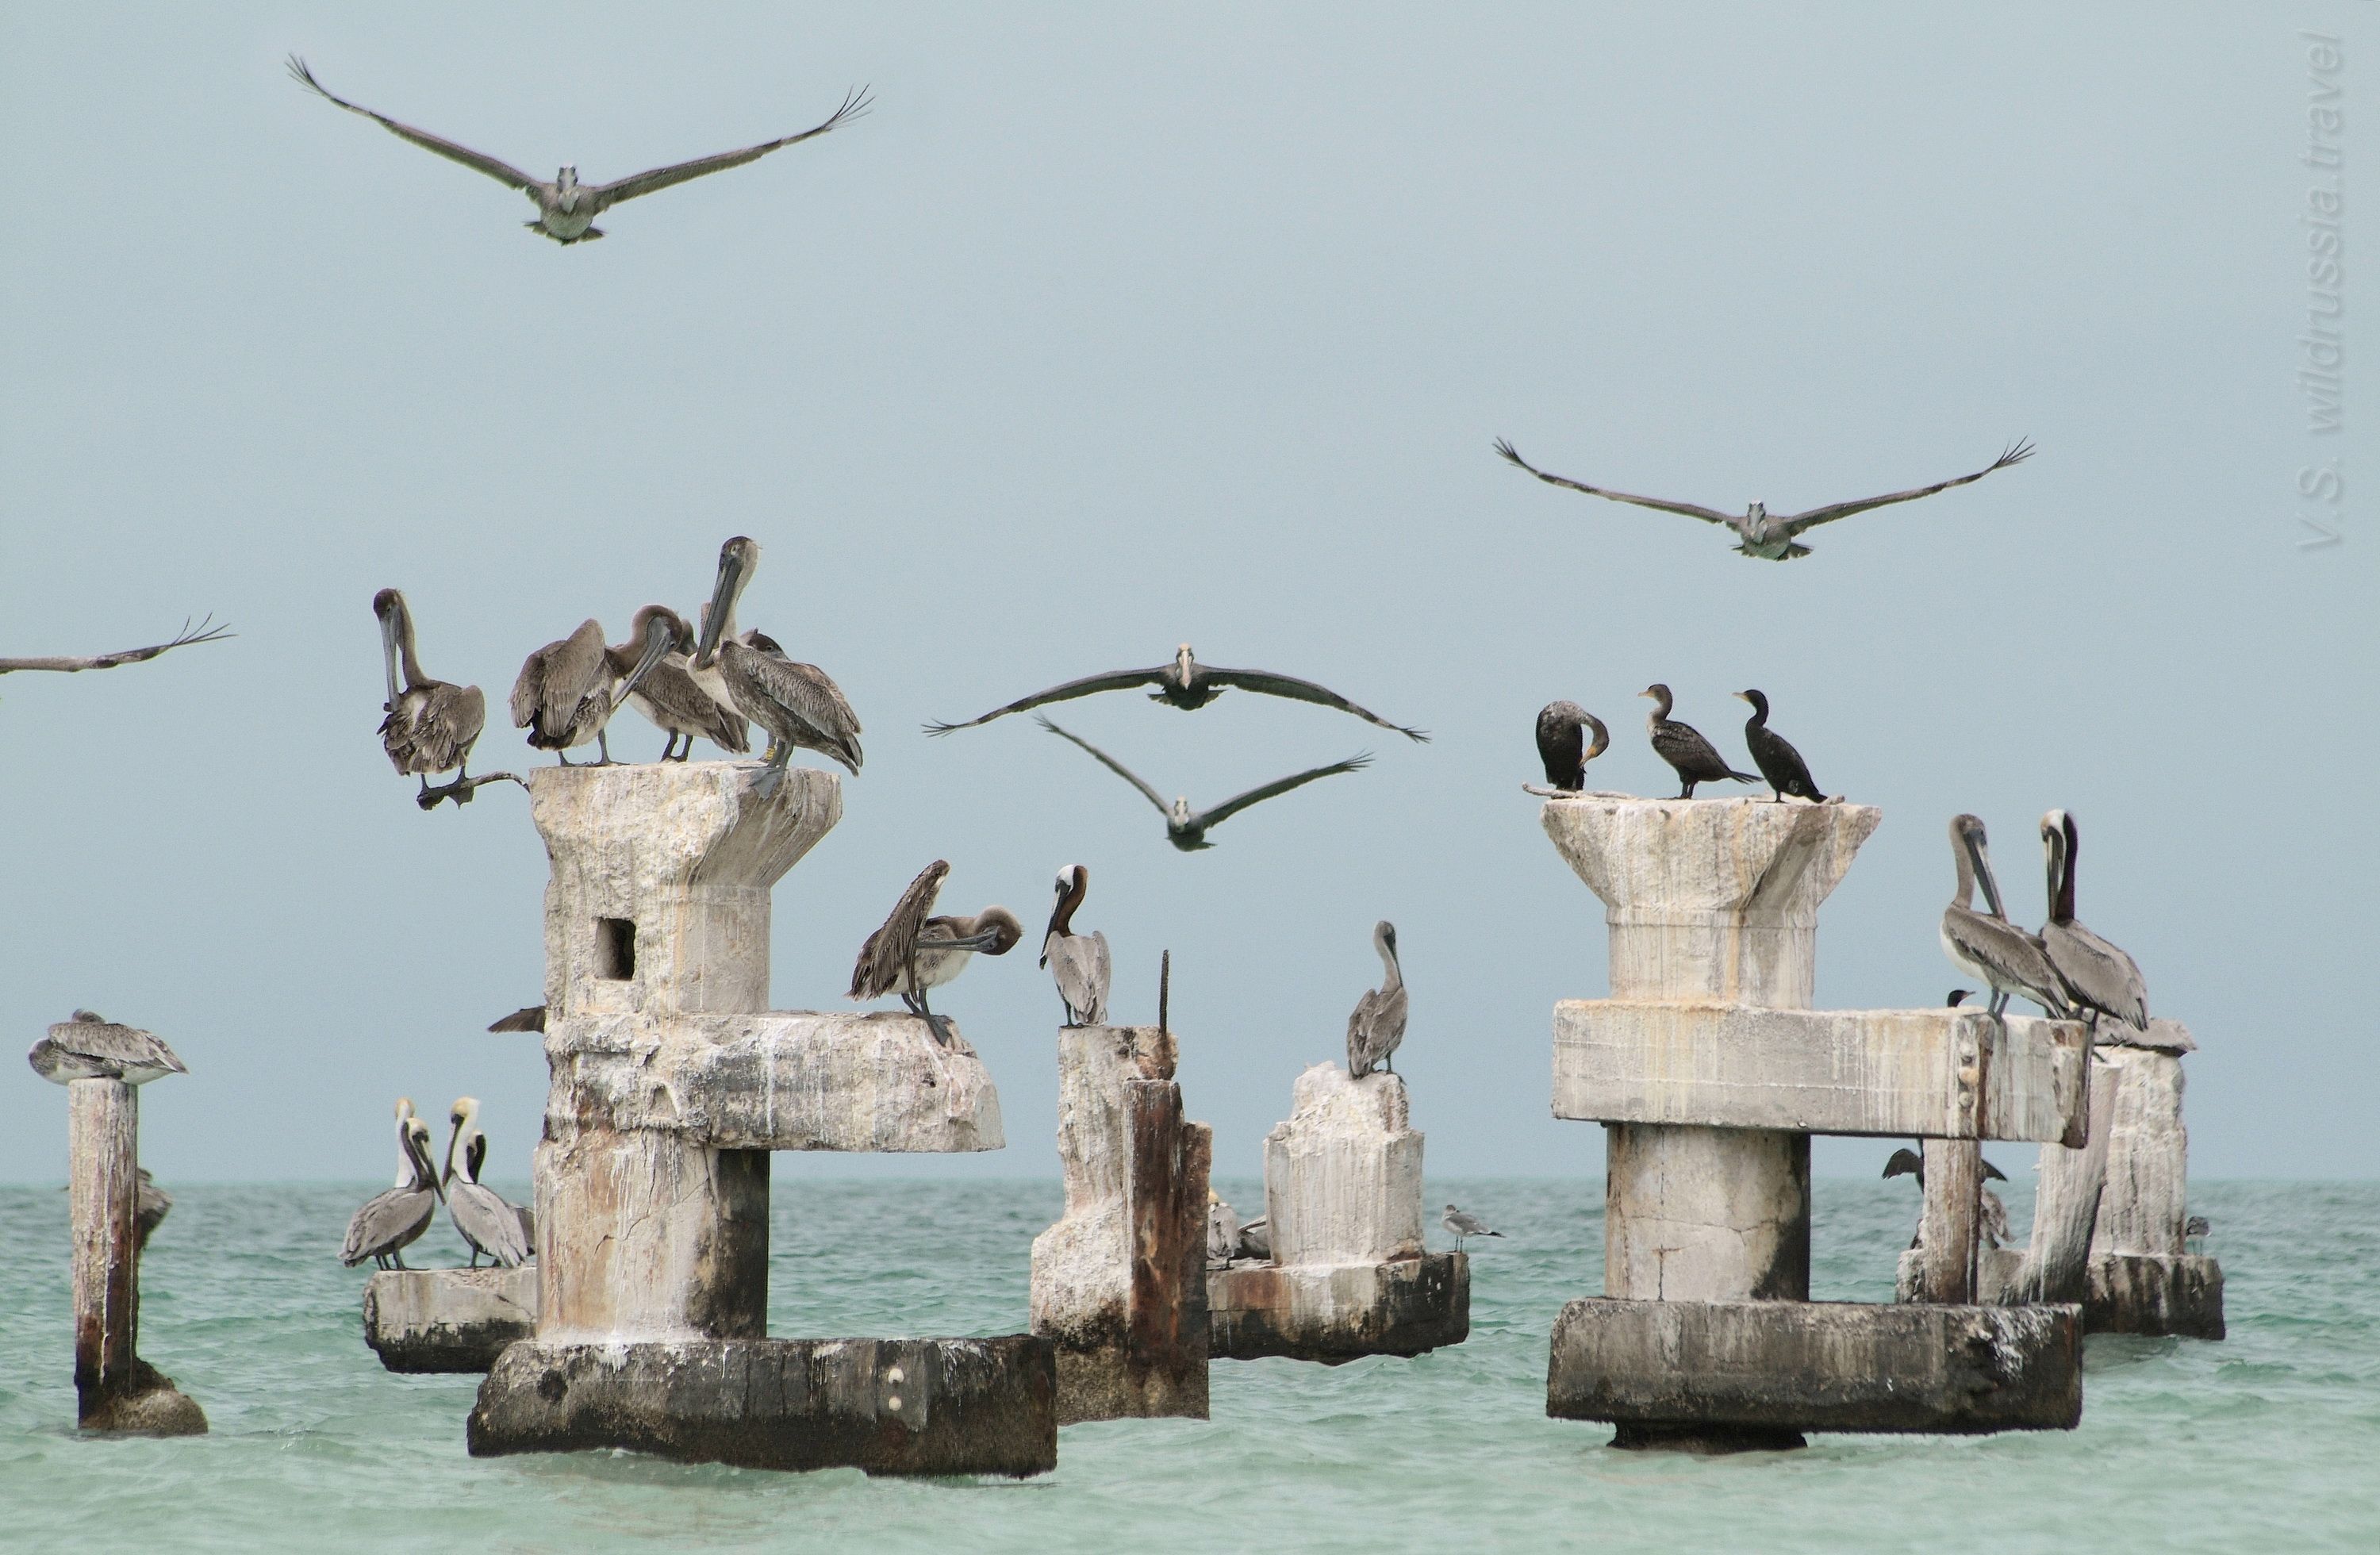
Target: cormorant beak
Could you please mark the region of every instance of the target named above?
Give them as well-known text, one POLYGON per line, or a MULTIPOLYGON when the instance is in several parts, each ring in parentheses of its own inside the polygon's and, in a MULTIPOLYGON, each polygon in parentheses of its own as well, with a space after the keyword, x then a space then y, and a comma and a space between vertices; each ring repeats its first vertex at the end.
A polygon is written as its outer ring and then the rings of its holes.
POLYGON ((713 596, 708 608, 702 636, 693 662, 697 669, 709 669, 715 658, 718 644, 747 576, 741 551, 732 541, 722 552, 713 596))

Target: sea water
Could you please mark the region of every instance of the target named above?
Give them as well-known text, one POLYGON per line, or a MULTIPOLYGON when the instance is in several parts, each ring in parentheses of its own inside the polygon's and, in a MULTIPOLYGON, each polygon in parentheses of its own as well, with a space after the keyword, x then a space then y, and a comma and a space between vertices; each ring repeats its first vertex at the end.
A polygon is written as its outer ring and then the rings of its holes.
MULTIPOLYGON (((205 1407, 212 1434, 176 1440, 82 1439, 74 1429, 65 1194, 55 1187, 0 1189, 0 1550, 423 1550, 589 1552, 625 1549, 896 1551, 1712 1550, 2380 1550, 2380 1184, 2197 1184, 2192 1197, 2227 1275, 2227 1342, 2092 1338, 2079 1430, 1969 1438, 1815 1436, 1807 1451, 1706 1458, 1611 1451, 1607 1427, 1545 1417, 1548 1333, 1563 1301, 1600 1290, 1601 1182, 1591 1179, 1432 1183, 1431 1204, 1455 1199, 1507 1233, 1473 1245, 1471 1338, 1414 1360, 1375 1356, 1334 1368, 1278 1359, 1214 1365, 1211 1420, 1112 1421, 1064 1428, 1056 1472, 1032 1480, 870 1480, 853 1470, 786 1475, 602 1452, 471 1460, 463 1440, 478 1378, 387 1374, 359 1335, 360 1271, 334 1261, 347 1214, 373 1187, 169 1184, 177 1201, 144 1264, 140 1352, 205 1407)), ((1055 1182, 779 1181, 772 1217, 771 1332, 783 1336, 990 1335, 1025 1328, 1030 1238, 1058 1213, 1055 1182)), ((1817 1184, 1814 1294, 1885 1301, 1917 1212, 1914 1188, 1900 1182, 1817 1184)), ((443 1222, 412 1251, 415 1263, 459 1261, 460 1245, 443 1222)), ((1218 1184, 1250 1214, 1256 1184, 1218 1184)))

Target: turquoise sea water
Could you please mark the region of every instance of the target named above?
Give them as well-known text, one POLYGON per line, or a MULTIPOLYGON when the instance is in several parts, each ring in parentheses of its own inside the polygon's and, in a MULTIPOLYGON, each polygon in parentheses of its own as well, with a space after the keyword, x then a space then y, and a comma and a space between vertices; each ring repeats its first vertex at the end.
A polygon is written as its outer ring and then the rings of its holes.
MULTIPOLYGON (((2227 1272, 2228 1341, 2091 1340, 2080 1430, 1968 1439, 1817 1437, 1807 1452, 1708 1459, 1610 1452, 1606 1428, 1546 1419, 1542 1398, 1549 1324, 1563 1300, 1600 1289, 1600 1181, 1433 1182, 1431 1203, 1453 1197, 1510 1233, 1475 1247, 1472 1339, 1447 1352, 1329 1368, 1281 1360, 1216 1365, 1210 1421, 1127 1421, 1067 1427, 1056 1473, 1028 1482, 868 1480, 854 1471, 783 1476, 605 1453, 474 1462, 462 1446, 477 1379, 390 1376, 359 1339, 360 1272, 339 1270, 331 1252, 366 1186, 184 1186, 145 1268, 141 1351, 205 1406, 213 1433, 176 1441, 82 1440, 74 1432, 63 1192, 0 1189, 0 1550, 415 1549, 443 1542, 491 1551, 589 1551, 671 1546, 721 1550, 1516 1549, 1703 1550, 2380 1549, 2380 1184, 2200 1184, 2192 1192, 2227 1272)), ((783 1335, 1002 1333, 1025 1326, 1029 1240, 1058 1210, 1056 1183, 817 1182, 780 1179, 774 1197, 771 1331, 783 1335)), ((1815 1294, 1884 1300, 1916 1210, 1909 1184, 1820 1182, 1815 1294)), ((442 1223, 415 1251, 440 1262, 460 1246, 442 1223)), ((1227 1197, 1256 1203, 1256 1184, 1223 1183, 1227 1197)))

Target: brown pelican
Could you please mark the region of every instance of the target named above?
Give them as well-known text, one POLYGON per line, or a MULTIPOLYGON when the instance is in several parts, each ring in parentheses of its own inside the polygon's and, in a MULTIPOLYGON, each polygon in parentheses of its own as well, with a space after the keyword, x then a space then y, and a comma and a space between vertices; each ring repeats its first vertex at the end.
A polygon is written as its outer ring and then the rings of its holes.
POLYGON ((28 1052, 28 1062, 40 1077, 63 1086, 80 1078, 114 1078, 138 1087, 168 1074, 187 1074, 187 1067, 164 1041, 150 1032, 111 1022, 93 1012, 78 1008, 66 1022, 55 1024, 28 1052))
POLYGON ((547 1025, 547 1005, 541 1004, 525 1007, 491 1024, 487 1028, 490 1033, 544 1032, 547 1025))
POLYGON ((1457 1252, 1462 1251, 1465 1239, 1475 1236, 1502 1237, 1502 1233, 1491 1229, 1477 1216, 1459 1209, 1451 1202, 1445 1208, 1441 1222, 1446 1231, 1456 1237, 1457 1252))
POLYGON ((1548 704, 1536 717, 1536 738, 1548 786, 1567 794, 1584 791, 1585 766, 1609 747, 1609 733, 1602 722, 1572 701, 1560 700, 1548 704), (1592 746, 1585 743, 1585 731, 1593 731, 1592 746))
POLYGON ((772 741, 756 791, 762 798, 775 792, 794 748, 808 748, 826 754, 856 774, 863 761, 859 722, 838 686, 818 666, 791 661, 757 631, 737 638, 732 623, 735 603, 758 565, 759 546, 748 537, 737 536, 722 545, 715 588, 692 669, 700 674, 717 665, 735 708, 771 735, 772 741))
POLYGON ((1079 933, 1073 929, 1073 917, 1087 893, 1087 867, 1075 863, 1057 874, 1055 905, 1047 929, 1039 964, 1050 970, 1065 1008, 1065 1026, 1104 1025, 1111 971, 1110 950, 1103 932, 1079 933))
POLYGON ((1097 747, 1037 713, 1037 720, 1044 728, 1074 743, 1134 786, 1166 817, 1168 841, 1180 851, 1196 851, 1214 845, 1206 841, 1206 832, 1245 808, 1323 777, 1358 771, 1368 765, 1372 759, 1368 753, 1280 779, 1241 794, 1206 810, 1193 813, 1186 796, 1178 796, 1170 808, 1148 784, 1097 747))
POLYGON ((2075 919, 2075 859, 2079 850, 2079 832, 2072 816, 2060 808, 2046 812, 2039 824, 2047 865, 2050 913, 2040 936, 2044 948, 2077 1005, 2110 1016, 2144 1033, 2149 1022, 2143 978, 2133 958, 2075 919))
POLYGON ((1694 504, 1638 496, 1594 486, 1543 471, 1526 463, 1508 441, 1498 440, 1496 451, 1512 464, 1548 483, 1621 502, 1691 516, 1725 527, 1739 536, 1738 552, 1748 556, 1774 560, 1794 559, 1810 553, 1810 548, 1795 542, 1796 537, 1816 526, 1880 506, 1913 500, 1979 480, 1998 469, 2025 460, 2034 451, 2029 442, 2021 439, 1984 469, 1959 478, 1869 499, 1828 504, 1794 515, 1770 515, 1762 503, 1752 503, 1744 515, 1733 516, 1694 504))
POLYGON ((227 626, 212 626, 211 616, 193 626, 187 619, 183 629, 168 642, 97 655, 0 657, 0 674, 26 671, 69 673, 116 667, 123 664, 146 662, 178 647, 222 640, 232 636, 227 626))
POLYGON ((1372 941, 1386 970, 1381 988, 1362 992, 1349 1018, 1346 1037, 1349 1076, 1359 1079, 1383 1064, 1393 1074, 1392 1054, 1403 1039, 1407 1020, 1408 1000, 1398 960, 1396 929, 1389 920, 1377 922, 1372 941))
POLYGON ((1270 672, 1219 668, 1196 662, 1190 644, 1183 643, 1172 662, 1148 669, 1111 672, 1064 683, 1013 702, 965 723, 926 724, 926 733, 937 735, 985 723, 1009 713, 1102 692, 1148 686, 1156 686, 1149 699, 1189 711, 1207 705, 1230 687, 1334 708, 1424 743, 1428 737, 1423 731, 1392 723, 1316 683, 1270 672))
POLYGON ((2038 939, 2008 921, 1988 860, 1984 822, 1969 813, 1954 817, 1949 825, 1957 875, 1956 895, 1942 916, 1939 938, 1952 964, 1984 980, 1992 990, 1987 1013, 1999 1017, 2011 995, 2020 993, 2057 1018, 2066 1018, 2069 1008, 2060 978, 2038 939), (1977 914, 1971 905, 1979 883, 1989 911, 1977 914))
POLYGON ((145 1251, 146 1245, 154 1232, 170 1213, 174 1202, 170 1195, 156 1185, 149 1170, 136 1167, 137 1187, 135 1216, 136 1255, 145 1251))
POLYGON ((487 1152, 486 1137, 477 1125, 480 1103, 468 1096, 457 1099, 450 1111, 451 1129, 443 1178, 450 1220, 471 1251, 471 1268, 484 1253, 504 1268, 517 1267, 531 1255, 522 1212, 477 1180, 487 1152))
POLYGON ((928 1008, 927 990, 954 980, 975 952, 1003 955, 1022 939, 1022 925, 1006 908, 994 905, 972 918, 947 916, 929 917, 951 865, 939 858, 925 869, 906 888, 882 926, 868 936, 857 956, 847 998, 868 1001, 896 992, 913 1014, 927 1021, 941 1043, 952 1045, 946 1023, 928 1008))
POLYGON ((1733 694, 1753 706, 1755 712, 1744 727, 1747 746, 1760 772, 1772 788, 1774 799, 1779 802, 1788 795, 1815 802, 1823 802, 1827 796, 1817 788, 1797 749, 1767 726, 1768 702, 1763 691, 1749 689, 1733 694))
POLYGON ((683 619, 661 607, 648 606, 637 615, 644 633, 641 656, 623 678, 615 674, 600 623, 590 617, 568 637, 536 650, 525 662, 510 697, 510 710, 515 726, 528 730, 528 742, 535 748, 554 750, 563 764, 569 765, 566 750, 593 738, 599 743, 600 765, 611 765, 606 728, 614 711, 668 653, 686 626, 683 619))
POLYGON ((370 1257, 382 1269, 404 1269, 400 1252, 421 1235, 431 1221, 440 1194, 437 1175, 429 1156, 430 1135, 427 1124, 414 1115, 410 1099, 399 1099, 395 1111, 400 1162, 396 1185, 367 1201, 350 1220, 341 1255, 342 1265, 352 1268, 370 1257))
POLYGON ((458 784, 467 778, 468 757, 484 724, 485 699, 479 686, 460 686, 428 676, 419 662, 413 621, 405 598, 395 589, 382 589, 374 597, 371 607, 381 626, 387 688, 385 717, 379 731, 386 753, 399 774, 420 776, 422 796, 429 795, 428 775, 454 770, 458 784))
POLYGON ((1758 778, 1730 769, 1706 738, 1690 725, 1669 718, 1674 700, 1667 685, 1656 683, 1638 695, 1656 700, 1657 708, 1646 719, 1650 741, 1657 753, 1674 769, 1683 784, 1679 798, 1691 798, 1697 784, 1727 780, 1751 784, 1758 778))
POLYGON ((627 641, 606 649, 609 671, 634 687, 624 691, 624 699, 669 736, 660 760, 688 759, 694 739, 700 735, 734 755, 749 752, 747 721, 712 691, 692 670, 690 656, 698 639, 682 616, 662 605, 648 604, 638 611, 627 641), (668 633, 669 648, 640 678, 634 673, 657 623, 668 633))
POLYGON ((397 121, 332 94, 316 80, 301 57, 292 55, 286 66, 294 79, 341 108, 373 120, 400 138, 526 193, 539 209, 540 216, 523 225, 565 245, 604 237, 592 219, 613 205, 687 180, 749 163, 771 152, 825 133, 866 113, 870 105, 864 88, 851 91, 831 118, 808 130, 740 150, 659 168, 601 185, 581 185, 575 166, 563 166, 552 182, 540 181, 498 159, 397 121))
POLYGON ((1210 1187, 1206 1235, 1207 1267, 1212 1270, 1225 1267, 1238 1255, 1242 1237, 1242 1227, 1232 1207, 1210 1187))

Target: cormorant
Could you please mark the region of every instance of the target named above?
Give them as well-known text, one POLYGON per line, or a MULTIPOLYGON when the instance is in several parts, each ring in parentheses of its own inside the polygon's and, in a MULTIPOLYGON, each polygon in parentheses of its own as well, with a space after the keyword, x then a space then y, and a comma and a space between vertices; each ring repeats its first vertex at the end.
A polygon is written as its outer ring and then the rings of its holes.
POLYGON ((1669 718, 1673 703, 1669 686, 1657 682, 1639 695, 1656 700, 1656 711, 1648 716, 1647 725, 1653 748, 1675 770, 1682 784, 1680 798, 1691 798, 1697 784, 1727 780, 1751 784, 1760 779, 1730 769, 1706 738, 1690 725, 1669 718))
POLYGON ((1770 711, 1766 694, 1757 689, 1748 689, 1733 694, 1752 706, 1755 711, 1745 726, 1746 744, 1759 771, 1772 788, 1777 802, 1789 796, 1822 803, 1826 797, 1815 783, 1796 748, 1767 725, 1770 711))
POLYGON ((1536 738, 1548 786, 1568 794, 1584 791, 1585 766, 1609 747, 1609 733, 1603 723, 1573 701, 1559 700, 1547 705, 1536 717, 1536 738), (1594 732, 1591 747, 1585 742, 1585 730, 1594 732))

